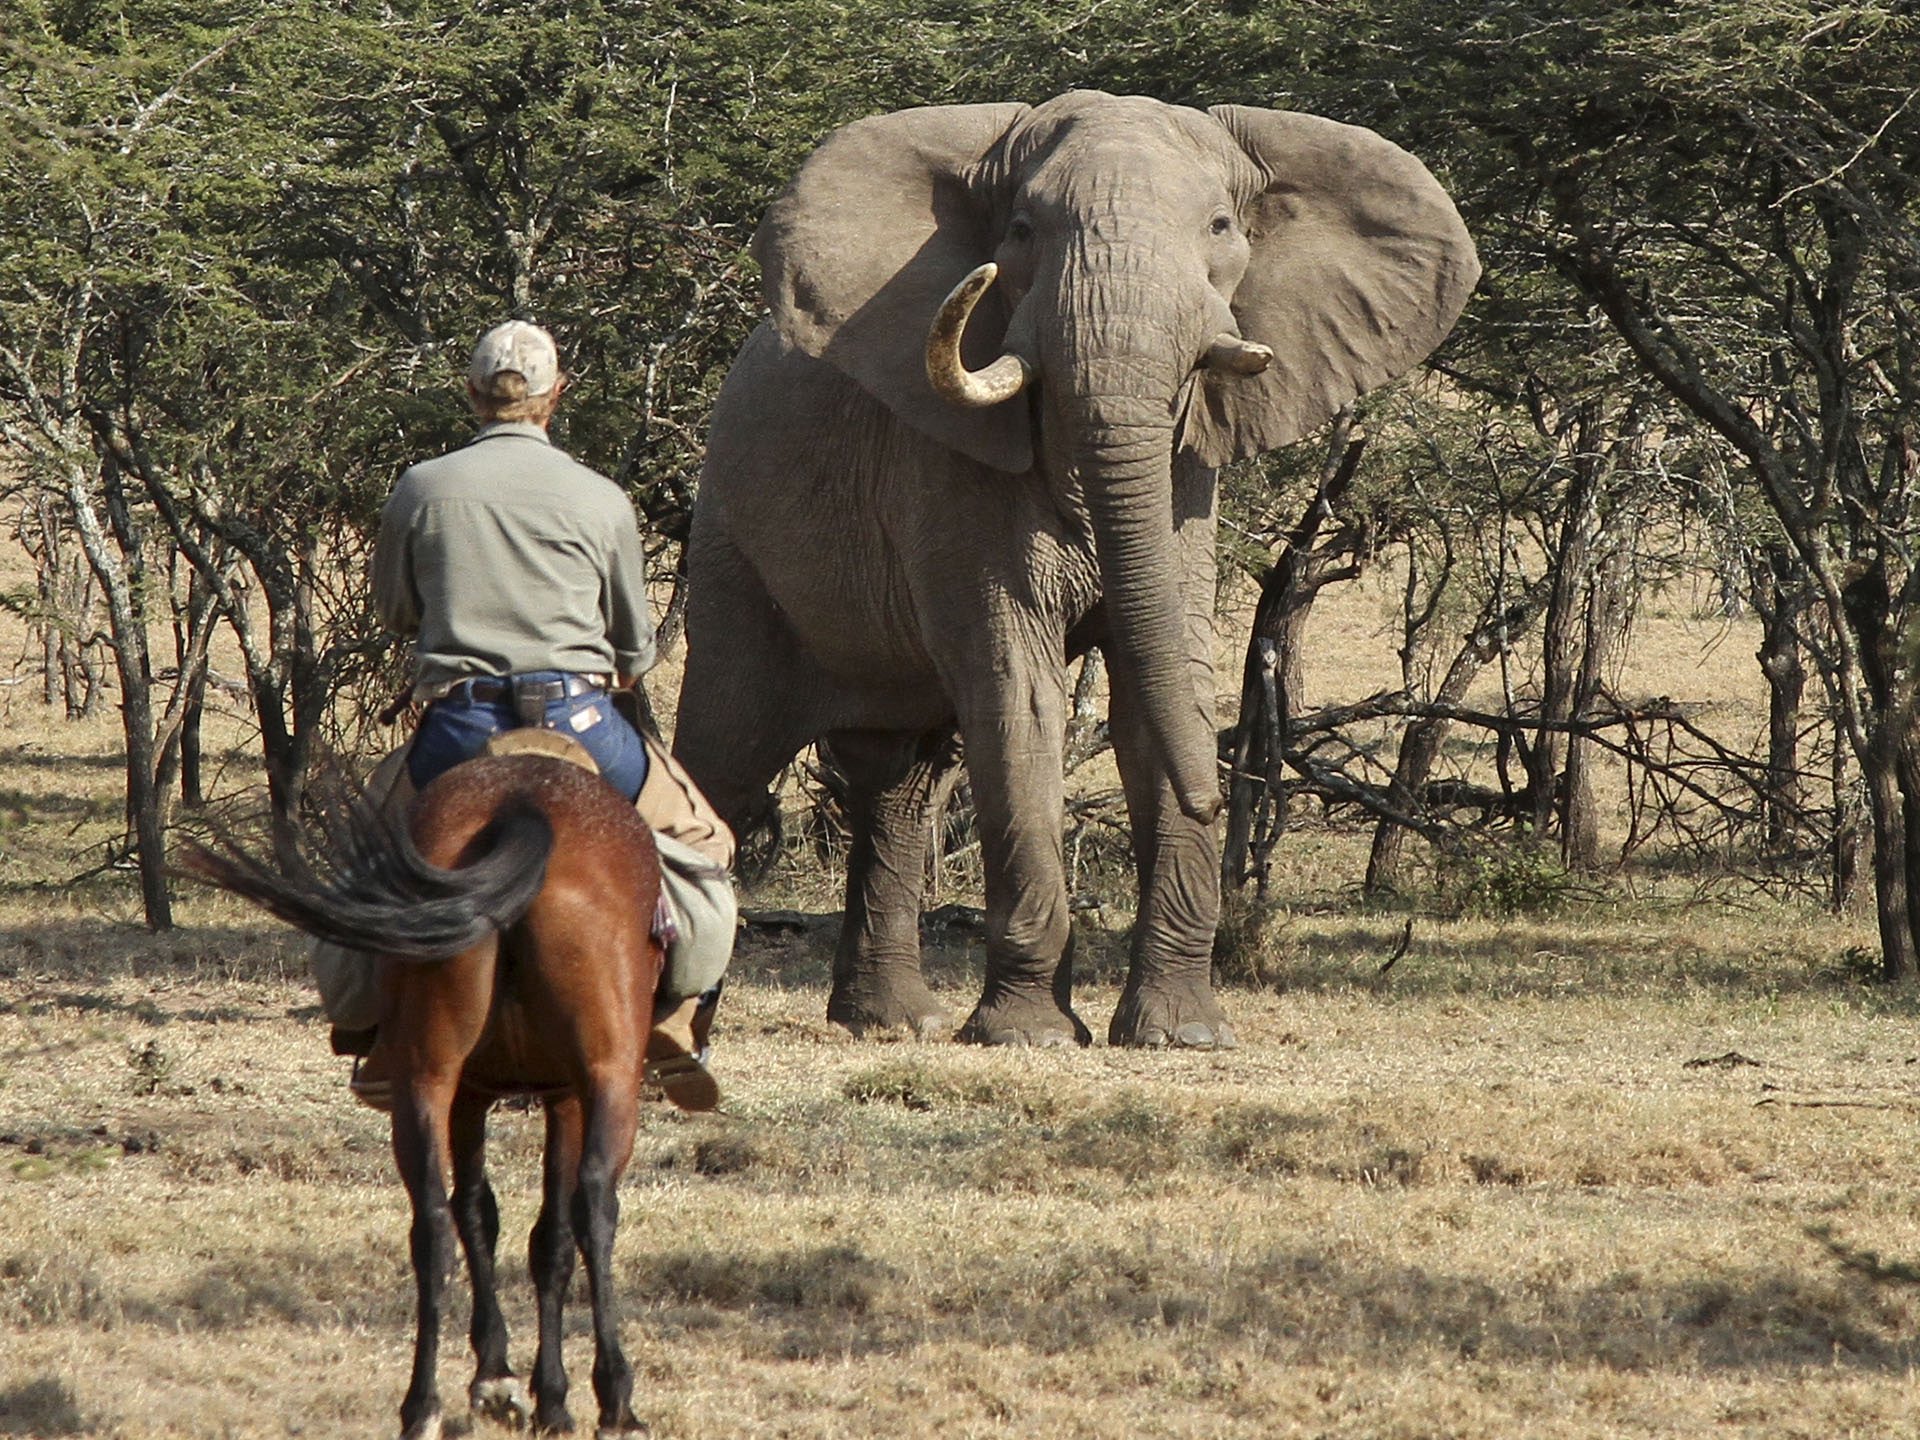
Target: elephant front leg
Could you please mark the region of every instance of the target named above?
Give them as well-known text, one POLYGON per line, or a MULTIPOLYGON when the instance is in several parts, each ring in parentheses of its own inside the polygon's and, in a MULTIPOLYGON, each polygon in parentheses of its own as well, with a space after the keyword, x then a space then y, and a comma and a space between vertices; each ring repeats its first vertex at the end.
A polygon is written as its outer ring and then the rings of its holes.
MULTIPOLYGON (((1157 763, 1128 678, 1118 673, 1110 696, 1110 728, 1128 804, 1139 883, 1139 902, 1132 934, 1129 975, 1109 1029, 1109 1044, 1146 1047, 1235 1048, 1237 1041, 1211 985, 1212 954, 1220 907, 1219 858, 1214 824, 1202 824, 1183 813, 1163 768, 1157 763)), ((1188 584, 1188 634, 1195 688, 1209 728, 1213 721, 1211 524, 1193 524, 1181 533, 1182 549, 1199 552, 1187 561, 1202 577, 1188 584)))
POLYGON ((1109 1028, 1110 1045, 1232 1049, 1238 1043, 1211 984, 1212 948, 1219 910, 1218 858, 1212 832, 1179 812, 1169 787, 1162 798, 1166 805, 1147 829, 1139 810, 1133 810, 1137 836, 1145 830, 1145 844, 1136 839, 1136 850, 1151 849, 1151 860, 1142 863, 1141 898, 1134 929, 1128 978, 1109 1028))
POLYGON ((1044 685, 1013 708, 965 726, 966 752, 982 845, 988 937, 987 973, 982 999, 960 1032, 963 1041, 996 1045, 1090 1045, 1092 1034, 1072 1009, 1071 925, 1062 849, 1064 677, 1058 685, 1044 685))
POLYGON ((832 734, 822 748, 847 777, 851 832, 845 915, 835 955, 828 1019, 859 1035, 900 1030, 925 1038, 943 1037, 953 1029, 950 1011, 931 993, 922 973, 919 927, 925 865, 934 809, 957 759, 951 735, 901 736, 886 732, 840 732, 832 734))

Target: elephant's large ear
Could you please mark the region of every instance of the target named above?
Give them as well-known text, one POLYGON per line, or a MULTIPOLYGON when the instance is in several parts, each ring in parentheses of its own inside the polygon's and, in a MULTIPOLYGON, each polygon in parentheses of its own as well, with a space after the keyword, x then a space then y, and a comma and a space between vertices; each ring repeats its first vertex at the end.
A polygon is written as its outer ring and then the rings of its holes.
POLYGON ((1186 417, 1185 442, 1204 462, 1215 466, 1290 442, 1321 426, 1346 402, 1410 369, 1447 335, 1481 272, 1473 244, 1450 199, 1419 160, 1371 131, 1301 113, 1222 105, 1210 111, 1262 171, 1267 183, 1242 214, 1252 249, 1248 270, 1231 303, 1243 337, 1273 348, 1274 362, 1257 378, 1207 374, 1186 417))
MULTIPOLYGON (((763 290, 779 330, 795 346, 838 367, 913 428, 988 465, 1017 474, 1032 466, 1029 407, 1024 398, 983 409, 964 410, 938 397, 927 379, 924 354, 929 329, 946 295, 968 272, 993 256, 993 197, 978 193, 980 162, 1029 106, 994 104, 911 109, 854 122, 833 133, 812 155, 766 214, 754 238, 753 253, 763 269, 763 290)), ((962 351, 971 366, 981 366, 997 356, 1009 315, 994 289, 975 310, 962 351)))

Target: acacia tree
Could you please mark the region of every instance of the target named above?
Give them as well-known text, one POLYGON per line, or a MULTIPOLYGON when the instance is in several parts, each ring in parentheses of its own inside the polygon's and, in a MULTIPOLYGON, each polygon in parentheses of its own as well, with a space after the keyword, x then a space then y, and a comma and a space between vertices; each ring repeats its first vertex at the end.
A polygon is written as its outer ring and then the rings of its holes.
MULTIPOLYGON (((186 715, 215 621, 210 596, 188 597, 177 617, 167 614, 168 591, 156 575, 151 518, 125 454, 106 442, 99 421, 122 376, 117 363, 140 349, 139 332, 175 300, 166 279, 191 268, 171 206, 170 175, 198 144, 180 103, 193 73, 218 62, 233 39, 189 28, 140 57, 93 52, 58 22, 71 17, 41 13, 34 32, 14 32, 0 58, 0 89, 11 124, 10 143, 0 150, 0 188, 10 222, 0 233, 0 435, 36 484, 35 513, 72 531, 99 593, 118 680, 126 751, 127 807, 147 920, 158 929, 171 923, 164 843, 167 804, 186 715), (179 619, 179 661, 169 687, 160 685, 149 645, 153 627, 179 619)), ((56 565, 62 546, 49 534, 41 556, 56 565)))
POLYGON ((1803 631, 1866 783, 1874 840, 1876 904, 1885 976, 1911 977, 1920 961, 1920 750, 1914 733, 1920 685, 1911 650, 1920 585, 1915 559, 1915 406, 1920 394, 1912 288, 1920 253, 1920 118, 1902 57, 1920 57, 1920 18, 1899 4, 1831 8, 1782 0, 1763 6, 1703 0, 1681 9, 1581 4, 1542 21, 1532 6, 1500 4, 1406 11, 1383 43, 1413 44, 1430 62, 1424 83, 1449 88, 1470 155, 1504 169, 1510 209, 1562 276, 1605 317, 1640 366, 1735 454, 1819 600, 1825 624, 1803 631))
MULTIPOLYGON (((276 817, 292 815, 331 700, 344 686, 375 693, 400 667, 368 621, 363 587, 365 535, 399 466, 467 433, 459 369, 473 334, 509 313, 541 319, 556 331, 576 382, 560 438, 636 492, 669 569, 686 520, 706 403, 755 310, 739 260, 752 219, 795 160, 831 124, 902 99, 892 75, 939 74, 939 47, 905 66, 854 17, 827 5, 804 47, 782 7, 595 3, 416 4, 236 1, 213 12, 168 0, 33 0, 12 6, 0 45, 0 214, 0 434, 30 463, 58 551, 75 535, 103 600, 127 729, 130 827, 136 831, 150 923, 168 923, 163 842, 170 774, 190 745, 210 625, 222 621, 240 646, 276 817), (175 620, 177 680, 167 689, 147 646, 175 620)), ((896 36, 904 46, 924 38, 917 20, 896 36)))

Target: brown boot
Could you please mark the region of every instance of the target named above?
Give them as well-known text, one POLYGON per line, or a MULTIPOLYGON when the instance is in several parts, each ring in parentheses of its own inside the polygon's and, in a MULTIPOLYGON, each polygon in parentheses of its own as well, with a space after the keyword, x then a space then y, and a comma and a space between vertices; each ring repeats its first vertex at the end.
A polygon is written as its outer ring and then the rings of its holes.
POLYGON ((716 1109, 721 1098, 718 1085, 704 1064, 701 1045, 695 1034, 694 1021, 700 998, 692 997, 676 1003, 671 1010, 657 1011, 648 1043, 646 1072, 676 1107, 689 1112, 706 1112, 716 1109))

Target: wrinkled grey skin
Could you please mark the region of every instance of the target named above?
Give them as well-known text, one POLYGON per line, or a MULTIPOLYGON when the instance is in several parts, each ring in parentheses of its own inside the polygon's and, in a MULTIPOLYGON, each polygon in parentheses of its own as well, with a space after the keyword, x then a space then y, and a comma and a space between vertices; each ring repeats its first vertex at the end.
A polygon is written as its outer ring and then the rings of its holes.
POLYGON ((1210 953, 1219 904, 1214 819, 1220 804, 1214 719, 1215 467, 1307 434, 1351 398, 1415 364, 1447 333, 1479 271, 1453 206, 1419 163, 1370 132, 1285 112, 1226 106, 1205 112, 1079 91, 1040 106, 979 105, 900 112, 854 123, 828 138, 770 210, 755 240, 772 316, 744 345, 718 402, 690 540, 689 645, 675 750, 737 830, 764 811, 770 779, 806 743, 820 739, 852 777, 855 837, 829 1017, 853 1029, 946 1033, 952 1021, 920 976, 918 920, 931 797, 961 735, 981 832, 989 931, 985 989, 960 1038, 989 1043, 1088 1043, 1070 1003, 1069 911, 1062 856, 1063 750, 1070 659, 1096 643, 1110 661, 1112 738, 1128 801, 1141 892, 1129 977, 1108 1035, 1113 1044, 1231 1046, 1234 1037, 1210 986, 1210 953), (1015 351, 1037 372, 1025 394, 979 409, 938 398, 923 358, 929 326, 951 286, 988 259, 1000 270, 965 332, 969 367, 1015 351), (1273 365, 1253 377, 1196 369, 1221 333, 1272 346, 1273 365))

